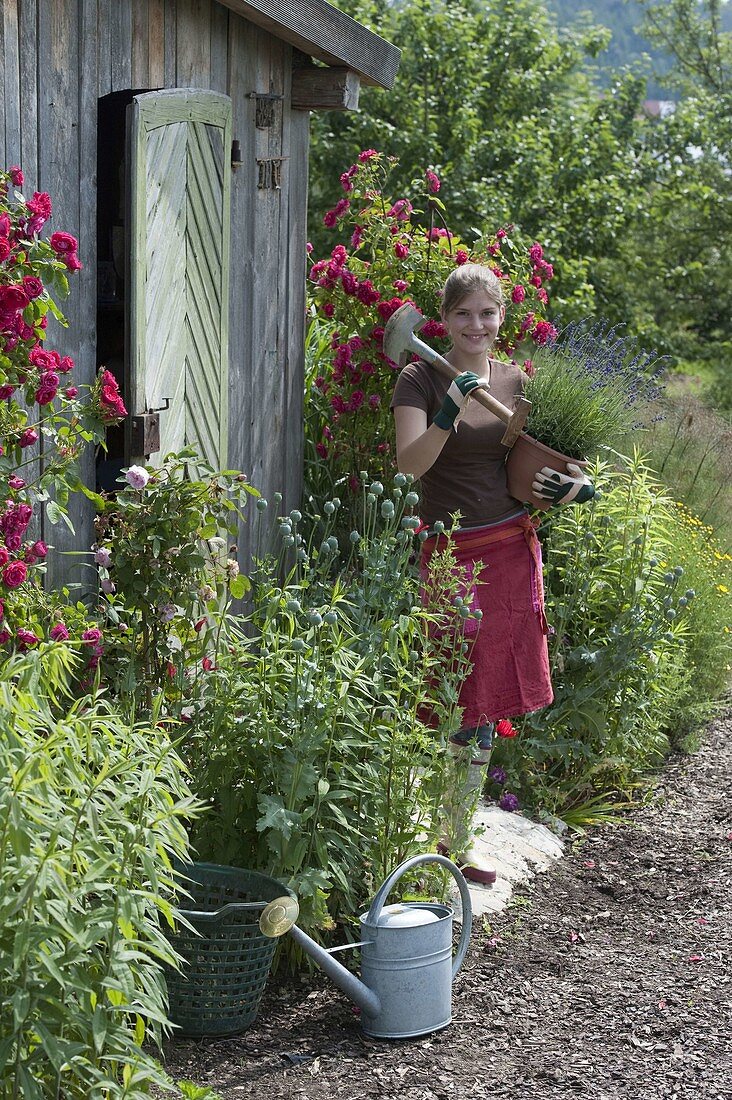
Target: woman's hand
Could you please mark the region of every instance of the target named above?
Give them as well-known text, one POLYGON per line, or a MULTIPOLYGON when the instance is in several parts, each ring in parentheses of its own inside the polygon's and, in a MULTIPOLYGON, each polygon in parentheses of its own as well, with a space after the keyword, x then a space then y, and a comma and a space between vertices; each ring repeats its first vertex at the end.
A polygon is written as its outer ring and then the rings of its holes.
POLYGON ((566 504, 572 502, 581 503, 589 500, 595 495, 595 489, 590 479, 586 477, 580 467, 575 464, 567 463, 567 473, 562 473, 550 467, 545 467, 535 474, 535 479, 532 486, 533 495, 540 499, 549 501, 553 504, 566 504))
POLYGON ((458 375, 451 383, 444 398, 442 406, 433 419, 433 424, 445 431, 457 430, 457 425, 463 414, 471 393, 478 388, 490 389, 488 379, 478 377, 474 372, 466 371, 458 375))

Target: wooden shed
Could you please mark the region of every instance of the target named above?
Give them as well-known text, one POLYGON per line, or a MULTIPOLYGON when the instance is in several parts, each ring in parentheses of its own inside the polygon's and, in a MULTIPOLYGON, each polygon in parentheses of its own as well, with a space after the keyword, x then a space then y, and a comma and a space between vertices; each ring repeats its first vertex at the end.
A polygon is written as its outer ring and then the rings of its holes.
MULTIPOLYGON (((70 328, 48 341, 76 359, 76 383, 90 383, 103 362, 118 375, 131 418, 124 431, 110 434, 107 460, 86 457, 86 483, 111 486, 121 465, 197 442, 211 464, 243 470, 266 495, 280 489, 289 508, 299 500, 302 459, 302 411, 309 119, 310 110, 356 108, 360 82, 391 87, 400 51, 322 0, 0 0, 0 143, 4 165, 20 164, 26 177, 26 191, 47 190, 55 203, 52 225, 77 235, 83 267, 64 306, 70 328)), ((89 504, 79 498, 73 505, 74 537, 59 526, 42 533, 58 550, 87 548, 94 538, 89 504)), ((69 566, 55 564, 54 583, 69 576, 69 566)))

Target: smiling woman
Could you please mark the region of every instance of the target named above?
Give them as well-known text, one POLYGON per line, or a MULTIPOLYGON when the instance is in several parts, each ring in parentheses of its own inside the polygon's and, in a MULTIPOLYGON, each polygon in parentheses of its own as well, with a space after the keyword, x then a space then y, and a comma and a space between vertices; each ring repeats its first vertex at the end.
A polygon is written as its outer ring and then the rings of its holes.
MULTIPOLYGON (((469 395, 484 387, 510 409, 523 391, 523 373, 514 363, 489 357, 506 314, 502 283, 488 267, 468 263, 453 270, 443 288, 441 316, 453 344, 445 359, 461 372, 451 383, 422 361, 408 364, 399 375, 392 400, 396 427, 397 458, 400 471, 421 478, 423 523, 422 568, 427 575, 431 556, 450 539, 456 565, 468 577, 470 606, 481 610, 483 617, 472 638, 470 657, 473 668, 461 685, 462 729, 448 731, 450 748, 465 766, 457 768, 458 779, 451 804, 471 808, 483 783, 484 769, 489 762, 495 721, 539 709, 552 702, 543 601, 541 550, 535 531, 523 505, 508 492, 505 467, 504 423, 469 395)), ((468 837, 458 839, 445 835, 444 849, 459 848, 453 852, 467 878, 484 883, 493 883, 497 874, 478 860, 468 837)))

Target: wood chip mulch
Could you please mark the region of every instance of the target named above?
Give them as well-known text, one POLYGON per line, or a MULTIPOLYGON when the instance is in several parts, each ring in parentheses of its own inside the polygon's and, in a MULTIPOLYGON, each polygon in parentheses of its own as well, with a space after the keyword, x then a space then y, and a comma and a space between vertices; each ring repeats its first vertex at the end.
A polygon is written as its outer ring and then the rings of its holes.
POLYGON ((186 1079, 211 1088, 223 1099, 256 1097, 268 1100, 499 1100, 692 1100, 732 1100, 732 705, 707 728, 697 753, 672 757, 657 776, 649 798, 630 812, 621 824, 594 829, 497 916, 476 920, 469 956, 455 983, 452 1025, 433 1036, 386 1042, 364 1037, 350 1002, 320 974, 296 984, 271 984, 254 1026, 241 1037, 224 1040, 173 1040, 165 1048, 166 1067, 174 1079, 186 1079))

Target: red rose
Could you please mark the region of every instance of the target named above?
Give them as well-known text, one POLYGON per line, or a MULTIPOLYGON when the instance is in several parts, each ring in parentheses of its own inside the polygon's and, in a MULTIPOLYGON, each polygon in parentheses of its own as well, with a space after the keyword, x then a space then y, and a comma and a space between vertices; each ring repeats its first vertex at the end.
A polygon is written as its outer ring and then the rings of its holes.
POLYGON ((78 241, 73 235, 63 232, 55 232, 51 235, 49 243, 52 249, 59 255, 65 255, 76 252, 78 248, 78 241))
POLYGON ((0 286, 0 311, 9 313, 13 313, 25 308, 29 302, 26 292, 22 286, 14 284, 8 284, 4 286, 0 286))
POLYGON ((16 588, 22 584, 26 579, 27 575, 27 568, 24 562, 16 560, 6 565, 3 571, 2 576, 3 583, 9 588, 16 588))
POLYGON ((41 295, 44 290, 43 282, 38 278, 34 276, 23 276, 23 287, 29 299, 33 300, 41 295))

